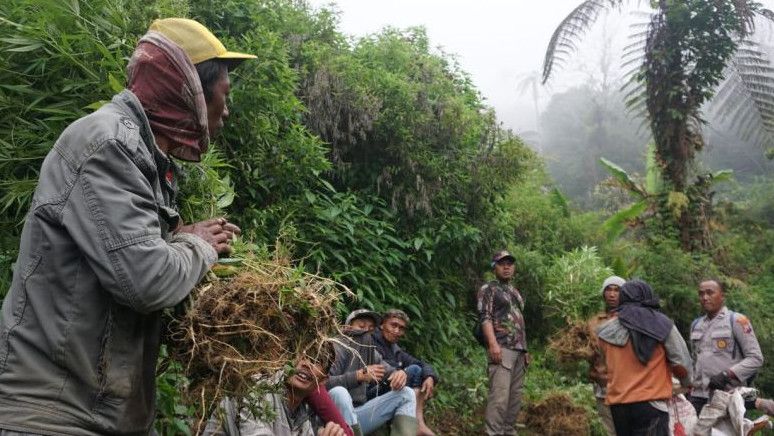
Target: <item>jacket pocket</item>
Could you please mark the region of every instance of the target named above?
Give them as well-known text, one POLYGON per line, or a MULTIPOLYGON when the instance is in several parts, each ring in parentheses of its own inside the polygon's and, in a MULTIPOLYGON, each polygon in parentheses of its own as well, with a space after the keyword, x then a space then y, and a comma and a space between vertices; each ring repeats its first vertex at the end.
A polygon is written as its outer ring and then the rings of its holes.
POLYGON ((97 372, 98 390, 95 397, 95 403, 93 409, 96 411, 106 403, 114 406, 123 403, 130 394, 132 389, 131 374, 128 368, 123 368, 113 349, 114 342, 118 340, 115 336, 120 333, 115 330, 116 323, 115 316, 115 308, 112 306, 108 313, 108 317, 101 342, 100 353, 98 361, 97 372))

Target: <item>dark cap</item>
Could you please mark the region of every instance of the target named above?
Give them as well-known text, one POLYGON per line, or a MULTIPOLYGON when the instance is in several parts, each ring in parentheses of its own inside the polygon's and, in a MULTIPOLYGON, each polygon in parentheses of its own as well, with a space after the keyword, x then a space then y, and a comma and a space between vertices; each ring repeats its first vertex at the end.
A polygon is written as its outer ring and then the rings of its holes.
POLYGON ((495 253, 492 258, 492 266, 498 262, 504 259, 510 259, 510 260, 515 262, 515 258, 509 251, 505 250, 500 250, 495 253))
POLYGON ((371 318, 374 322, 376 326, 380 323, 380 316, 375 312, 371 311, 367 309, 358 309, 353 311, 347 316, 345 321, 345 325, 349 325, 353 321, 359 318, 371 318))

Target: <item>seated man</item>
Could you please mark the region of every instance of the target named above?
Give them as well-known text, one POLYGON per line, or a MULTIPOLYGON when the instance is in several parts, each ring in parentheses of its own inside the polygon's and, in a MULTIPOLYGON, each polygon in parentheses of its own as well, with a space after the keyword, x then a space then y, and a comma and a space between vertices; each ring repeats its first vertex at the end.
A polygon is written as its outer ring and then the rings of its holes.
MULTIPOLYGON (((405 334, 409 321, 408 315, 400 309, 392 309, 385 312, 380 325, 373 334, 374 344, 385 362, 397 369, 403 369, 407 375, 407 386, 414 389, 417 401, 416 415, 418 426, 417 436, 434 436, 433 432, 424 422, 423 413, 424 403, 431 397, 438 378, 432 366, 420 360, 403 350, 398 343, 405 334)), ((370 383, 367 393, 368 400, 390 392, 389 382, 383 381, 379 383, 370 383)))
POLYGON ((327 385, 331 397, 356 435, 369 434, 391 420, 391 436, 415 436, 417 432, 417 422, 415 417, 416 403, 414 391, 405 385, 407 376, 403 370, 396 370, 384 361, 374 347, 373 338, 371 333, 378 322, 378 314, 364 309, 352 311, 345 321, 344 336, 339 337, 338 343, 334 343, 335 359, 330 371, 327 385), (367 402, 366 389, 370 382, 379 382, 385 377, 390 383, 390 392, 367 402))
MULTIPOLYGON (((240 406, 228 398, 223 400, 208 422, 203 434, 221 436, 315 436, 346 436, 343 428, 334 422, 329 422, 323 426, 317 424, 318 420, 304 400, 322 384, 327 380, 327 370, 330 366, 332 358, 322 359, 322 363, 315 363, 306 357, 298 358, 294 371, 284 378, 284 391, 280 393, 269 393, 264 396, 264 402, 273 412, 274 417, 272 421, 256 418, 246 405, 240 406), (319 427, 317 433, 312 429, 319 427)), ((281 371, 277 376, 282 376, 281 371)))

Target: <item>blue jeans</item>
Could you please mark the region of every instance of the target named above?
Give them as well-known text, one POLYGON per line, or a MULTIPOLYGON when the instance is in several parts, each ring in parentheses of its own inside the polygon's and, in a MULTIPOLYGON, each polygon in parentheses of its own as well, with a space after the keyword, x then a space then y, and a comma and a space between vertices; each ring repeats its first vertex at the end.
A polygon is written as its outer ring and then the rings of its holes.
MULTIPOLYGON (((420 388, 422 384, 422 368, 417 365, 411 365, 403 369, 407 375, 407 379, 406 386, 413 388, 420 388)), ((369 400, 385 394, 391 392, 390 383, 387 379, 378 384, 372 384, 367 387, 367 397, 369 400)))
POLYGON ((358 407, 353 406, 352 399, 346 388, 340 386, 329 389, 329 394, 346 421, 350 426, 359 425, 363 434, 371 433, 392 419, 394 415, 403 415, 415 417, 416 409, 416 400, 414 390, 407 386, 397 391, 392 391, 371 400, 358 407))

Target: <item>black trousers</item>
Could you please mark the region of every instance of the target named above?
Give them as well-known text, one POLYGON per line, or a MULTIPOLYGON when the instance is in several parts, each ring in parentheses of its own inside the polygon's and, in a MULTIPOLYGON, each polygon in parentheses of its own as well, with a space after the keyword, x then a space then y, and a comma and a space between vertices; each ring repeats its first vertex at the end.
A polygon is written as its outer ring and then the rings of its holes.
POLYGON ((659 410, 649 404, 649 402, 639 402, 635 403, 612 405, 610 407, 617 436, 669 436, 669 414, 659 410))

